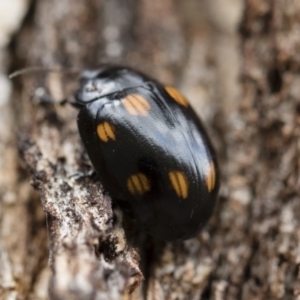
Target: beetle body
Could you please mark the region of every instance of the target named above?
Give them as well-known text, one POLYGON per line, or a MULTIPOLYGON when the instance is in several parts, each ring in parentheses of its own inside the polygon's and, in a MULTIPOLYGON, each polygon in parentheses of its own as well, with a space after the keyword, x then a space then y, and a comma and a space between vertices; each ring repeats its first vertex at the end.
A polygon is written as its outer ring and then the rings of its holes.
POLYGON ((82 72, 81 85, 76 95, 76 103, 80 108, 78 119, 78 126, 81 137, 89 157, 104 187, 123 210, 131 216, 150 234, 161 240, 180 240, 192 237, 201 229, 211 215, 217 196, 219 185, 218 167, 214 151, 207 135, 200 121, 186 100, 178 91, 171 87, 165 87, 158 82, 140 73, 128 68, 107 66, 98 70, 82 72))

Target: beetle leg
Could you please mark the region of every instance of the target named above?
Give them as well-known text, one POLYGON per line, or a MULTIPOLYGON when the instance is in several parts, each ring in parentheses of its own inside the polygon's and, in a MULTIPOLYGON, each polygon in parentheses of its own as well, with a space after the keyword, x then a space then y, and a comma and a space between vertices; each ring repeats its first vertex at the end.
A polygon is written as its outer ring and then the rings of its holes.
POLYGON ((80 172, 80 171, 73 174, 68 177, 71 178, 75 180, 76 181, 86 178, 95 179, 97 176, 96 170, 92 169, 86 172, 80 172))

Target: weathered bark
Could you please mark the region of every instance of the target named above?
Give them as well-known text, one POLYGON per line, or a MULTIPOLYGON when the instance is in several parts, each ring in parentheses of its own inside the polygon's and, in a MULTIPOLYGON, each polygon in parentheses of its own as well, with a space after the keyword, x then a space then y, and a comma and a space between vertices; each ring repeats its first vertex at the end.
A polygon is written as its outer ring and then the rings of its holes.
POLYGON ((199 236, 181 243, 161 243, 143 233, 114 206, 96 178, 87 177, 79 179, 73 176, 80 172, 88 172, 91 167, 78 135, 76 124, 76 109, 37 102, 33 98, 49 96, 56 101, 71 96, 76 88, 77 77, 70 73, 32 73, 14 79, 14 93, 10 106, 1 111, 1 118, 8 117, 8 122, 1 121, 1 156, 0 185, 1 189, 0 280, 0 299, 46 299, 49 290, 50 299, 289 299, 300 298, 299 274, 300 204, 299 158, 300 66, 300 6, 298 0, 280 1, 245 0, 244 7, 239 0, 178 1, 174 0, 113 0, 107 1, 85 0, 35 0, 22 28, 10 46, 11 69, 38 65, 46 67, 95 67, 104 62, 122 63, 135 67, 169 84, 177 85, 189 98, 205 123, 218 152, 222 174, 222 185, 218 204, 212 218, 199 236), (28 177, 38 193, 29 188, 28 177))

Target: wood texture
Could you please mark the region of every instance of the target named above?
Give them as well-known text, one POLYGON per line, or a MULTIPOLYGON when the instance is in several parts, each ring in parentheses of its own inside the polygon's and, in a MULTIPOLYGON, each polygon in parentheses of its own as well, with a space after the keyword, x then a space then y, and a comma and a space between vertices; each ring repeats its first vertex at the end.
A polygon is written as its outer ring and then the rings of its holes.
POLYGON ((37 98, 60 100, 71 96, 76 88, 76 74, 64 73, 34 73, 21 76, 14 80, 14 93, 8 113, 11 121, 6 123, 10 135, 0 146, 9 167, 1 169, 1 181, 0 290, 0 299, 175 299, 300 299, 299 273, 300 253, 299 145, 300 81, 299 73, 300 65, 300 1, 225 0, 202 1, 154 0, 113 0, 107 1, 85 0, 35 0, 24 23, 9 49, 12 70, 27 66, 94 68, 104 62, 122 63, 138 68, 168 84, 177 86, 192 103, 205 123, 218 152, 222 174, 222 186, 218 203, 213 216, 199 236, 181 243, 161 243, 146 235, 114 206, 96 178, 75 176, 92 170, 76 129, 76 109, 69 107, 36 102, 37 98), (28 177, 37 192, 29 189, 28 177))

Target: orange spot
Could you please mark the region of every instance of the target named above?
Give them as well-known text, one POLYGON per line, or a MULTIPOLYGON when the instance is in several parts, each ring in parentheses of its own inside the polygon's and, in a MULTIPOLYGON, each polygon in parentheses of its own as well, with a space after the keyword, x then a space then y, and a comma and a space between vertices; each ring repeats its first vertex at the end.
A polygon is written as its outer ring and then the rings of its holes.
POLYGON ((214 189, 216 181, 216 173, 215 166, 213 162, 212 161, 209 165, 208 169, 206 173, 206 185, 209 192, 210 192, 214 189))
POLYGON ((189 105, 188 101, 186 99, 178 90, 173 87, 169 86, 166 86, 165 88, 168 94, 179 104, 183 106, 188 107, 189 105))
POLYGON ((145 174, 141 173, 139 173, 129 177, 127 181, 127 187, 130 193, 134 195, 141 195, 149 191, 150 191, 151 187, 150 181, 145 174))
POLYGON ((105 122, 98 124, 97 129, 97 133, 101 141, 102 140, 104 142, 108 142, 109 139, 114 140, 116 139, 115 134, 115 129, 113 125, 105 121, 105 122))
POLYGON ((145 98, 138 94, 130 94, 123 99, 123 104, 126 110, 132 115, 138 116, 138 115, 142 116, 146 116, 151 107, 149 103, 145 98))
POLYGON ((170 182, 178 197, 185 199, 188 197, 188 182, 186 177, 184 173, 179 171, 171 171, 168 173, 170 182))

